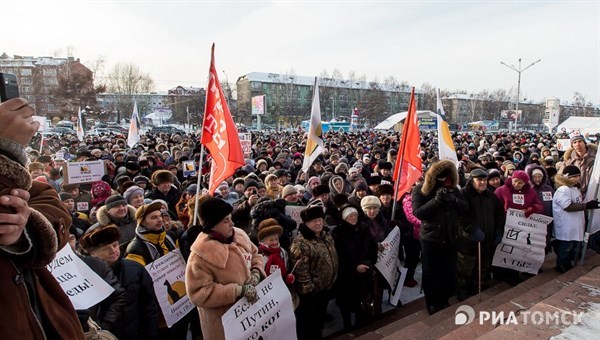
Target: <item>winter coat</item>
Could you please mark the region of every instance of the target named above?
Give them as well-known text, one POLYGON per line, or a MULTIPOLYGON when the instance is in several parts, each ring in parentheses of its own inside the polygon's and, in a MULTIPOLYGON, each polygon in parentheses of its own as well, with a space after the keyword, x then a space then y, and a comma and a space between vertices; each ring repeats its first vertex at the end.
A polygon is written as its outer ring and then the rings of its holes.
POLYGON ((288 250, 291 243, 291 238, 292 232, 297 228, 297 222, 285 214, 285 209, 287 202, 283 199, 277 199, 275 200, 268 200, 257 204, 251 209, 250 214, 252 221, 251 228, 249 234, 251 241, 256 245, 258 245, 257 233, 260 222, 268 218, 272 218, 276 220, 283 229, 283 233, 279 238, 282 249, 288 250))
POLYGON ((234 209, 232 213, 232 221, 234 222, 235 226, 245 231, 245 233, 250 234, 251 232, 251 219, 250 214, 252 207, 249 200, 246 196, 241 196, 243 197, 233 204, 234 209))
POLYGON ((154 290, 152 279, 144 267, 137 262, 121 258, 112 267, 114 275, 118 278, 121 285, 126 292, 126 303, 122 311, 123 329, 121 332, 123 339, 157 339, 158 321, 159 309, 154 290))
POLYGON ((413 211, 412 198, 412 194, 407 194, 403 196, 402 203, 402 207, 406 217, 408 221, 413 227, 413 231, 412 235, 414 239, 418 240, 420 239, 420 235, 421 221, 414 215, 413 211))
POLYGON ((248 280, 252 269, 257 269, 264 275, 262 256, 258 252, 257 247, 251 242, 248 236, 243 230, 234 227, 233 243, 226 244, 210 238, 208 234, 201 233, 192 246, 186 269, 186 288, 188 296, 193 303, 198 307, 204 339, 218 340, 225 338, 221 318, 226 311, 238 300, 237 289, 248 280))
POLYGON ((390 226, 389 222, 381 211, 379 211, 375 218, 371 219, 365 216, 365 222, 367 226, 369 233, 374 240, 379 243, 383 242, 388 235, 392 229, 390 226))
POLYGON ((338 270, 338 258, 333 239, 329 232, 328 228, 324 227, 322 232, 318 236, 304 224, 299 225, 299 233, 290 246, 290 253, 293 263, 301 259, 303 260, 297 265, 295 273, 296 279, 295 283, 296 291, 301 295, 317 293, 331 288, 335 282, 338 270))
POLYGON ((539 214, 543 212, 543 206, 536 193, 532 188, 530 183, 526 183, 521 190, 517 191, 512 184, 512 177, 508 177, 503 186, 497 188, 494 193, 498 198, 500 203, 503 208, 505 213, 509 208, 521 210, 528 210, 532 213, 537 213, 539 214))
POLYGON ((462 253, 468 255, 474 255, 476 251, 477 242, 473 240, 473 234, 478 229, 482 231, 485 235, 482 245, 488 249, 493 251, 501 238, 504 230, 505 220, 505 214, 496 196, 488 189, 480 193, 474 188, 472 178, 467 183, 465 187, 461 189, 464 199, 469 203, 469 212, 461 216, 459 220, 459 240, 457 243, 457 249, 462 253))
POLYGON ((117 219, 110 216, 107 212, 106 205, 99 208, 96 214, 98 222, 90 227, 87 232, 90 232, 97 228, 106 226, 110 224, 114 224, 118 226, 121 234, 119 242, 121 253, 125 253, 128 245, 135 237, 135 231, 137 224, 135 218, 136 209, 132 206, 128 204, 128 212, 126 217, 122 219, 117 219))
POLYGON ((464 199, 460 190, 456 187, 458 183, 458 174, 452 161, 441 160, 433 164, 426 173, 423 184, 415 187, 412 192, 412 198, 413 212, 414 216, 421 220, 420 239, 427 241, 438 243, 453 244, 456 238, 458 232, 457 227, 457 220, 460 215, 465 213, 469 210, 468 202, 464 199), (446 188, 456 199, 455 203, 438 202, 435 198, 437 190, 442 189, 442 185, 436 182, 436 176, 451 168, 451 174, 452 188, 446 188))
POLYGON ((339 307, 353 311, 358 311, 361 296, 371 288, 370 281, 371 275, 375 269, 374 265, 377 259, 377 243, 370 235, 366 225, 359 222, 354 226, 344 221, 332 231, 332 235, 338 256, 338 275, 337 279, 339 284, 336 287, 336 301, 339 307), (360 263, 369 267, 368 271, 364 273, 359 273, 356 268, 360 263))
POLYGON ((136 229, 136 236, 128 246, 125 254, 125 258, 139 263, 144 266, 148 265, 150 263, 176 249, 177 245, 175 235, 164 230, 158 231, 151 231, 142 226, 138 226, 136 229))
POLYGON ((154 200, 159 199, 163 200, 167 203, 169 211, 176 212, 177 204, 181 195, 181 193, 176 187, 172 186, 166 195, 159 191, 158 188, 153 188, 147 195, 146 193, 146 198, 154 200))
MULTIPOLYGON (((0 145, 0 194, 8 193, 10 189, 19 188, 29 191, 30 197, 28 204, 31 212, 25 228, 27 250, 22 251, 6 246, 0 247, 0 308, 0 339, 84 339, 82 328, 71 302, 58 283, 46 267, 55 256, 57 251, 67 244, 71 219, 69 213, 61 203, 56 191, 48 185, 40 182, 33 182, 27 169, 21 164, 6 156, 11 153, 4 148, 5 139, 0 145), (32 293, 35 293, 36 303, 31 303, 32 293)), ((16 159, 26 159, 23 147, 12 152, 24 155, 24 157, 10 156, 16 159)))
POLYGON ((581 187, 580 190, 583 195, 587 194, 587 189, 591 176, 597 152, 598 146, 594 144, 587 144, 586 146, 587 150, 586 154, 581 157, 579 157, 572 147, 570 148, 564 153, 563 158, 564 161, 562 166, 558 170, 558 174, 562 174, 564 167, 571 165, 577 166, 581 171, 581 179, 580 183, 581 187))
POLYGON ((554 195, 553 205, 554 223, 554 235, 557 240, 566 241, 583 241, 585 222, 585 205, 580 191, 578 187, 579 181, 567 178, 561 175, 555 177, 557 189, 554 195))
POLYGON ((543 205, 543 210, 542 214, 546 216, 552 217, 552 204, 553 206, 552 200, 554 194, 554 190, 549 184, 548 177, 545 168, 541 166, 537 165, 531 165, 526 168, 526 171, 530 178, 532 178, 532 172, 536 169, 542 170, 543 177, 540 185, 537 185, 531 181, 531 184, 537 195, 539 200, 543 205))

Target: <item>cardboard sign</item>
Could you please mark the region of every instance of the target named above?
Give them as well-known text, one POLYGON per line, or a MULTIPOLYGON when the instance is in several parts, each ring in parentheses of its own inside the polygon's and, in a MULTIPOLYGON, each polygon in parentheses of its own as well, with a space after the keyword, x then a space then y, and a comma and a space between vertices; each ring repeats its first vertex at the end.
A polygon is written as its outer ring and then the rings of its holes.
POLYGON ((77 211, 88 211, 89 209, 89 203, 87 202, 77 202, 76 205, 77 211))
POLYGON ((96 161, 91 161, 77 162, 67 163, 63 166, 64 176, 64 181, 66 184, 89 183, 97 181, 101 181, 106 172, 105 169, 105 164, 103 160, 98 160, 96 161))
POLYGON ((55 278, 72 303, 75 309, 87 309, 99 303, 109 296, 115 290, 83 262, 73 251, 68 243, 56 255, 56 256, 48 266, 46 267, 55 278))
POLYGON ((395 306, 397 306, 407 272, 407 269, 402 266, 398 256, 400 245, 401 236, 399 227, 395 227, 388 235, 382 243, 385 248, 383 252, 378 252, 378 257, 375 266, 391 287, 390 298, 390 303, 395 306))
POLYGON ((197 174, 196 165, 194 160, 188 160, 190 161, 185 161, 182 163, 183 169, 183 176, 185 177, 189 177, 196 176, 197 174))
POLYGON ((516 270, 522 272, 537 274, 539 269, 543 263, 545 256, 547 225, 552 221, 551 217, 538 214, 532 214, 529 218, 525 218, 523 211, 514 209, 508 209, 502 242, 496 248, 493 260, 492 265, 516 270))
POLYGON ((242 149, 243 152, 245 157, 248 158, 251 156, 252 152, 251 133, 238 133, 239 138, 242 149))
MULTIPOLYGON (((304 206, 299 206, 289 205, 285 207, 285 214, 294 220, 298 226, 303 222, 300 216, 301 211, 307 208, 304 206)), ((293 237, 296 237, 297 233, 297 227, 292 233, 293 237)))
POLYGON ((186 264, 179 250, 174 250, 147 265, 146 269, 152 278, 155 294, 168 327, 170 327, 190 312, 194 307, 187 295, 185 284, 185 272, 186 264))
POLYGON ((557 139, 557 143, 556 146, 557 150, 561 151, 565 151, 571 147, 570 140, 571 139, 557 139))
POLYGON ((277 270, 256 286, 258 301, 252 304, 244 297, 236 302, 222 317, 222 322, 226 339, 288 339, 292 340, 297 339, 296 334, 296 323, 291 296, 281 277, 281 272, 277 270))

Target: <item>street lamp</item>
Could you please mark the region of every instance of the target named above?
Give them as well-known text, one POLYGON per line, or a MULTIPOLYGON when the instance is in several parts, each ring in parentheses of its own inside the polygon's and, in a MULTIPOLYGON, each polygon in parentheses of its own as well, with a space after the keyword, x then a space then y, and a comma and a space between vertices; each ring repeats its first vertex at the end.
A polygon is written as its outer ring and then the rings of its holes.
POLYGON ((521 73, 523 72, 537 63, 541 61, 541 59, 539 59, 531 64, 524 68, 521 68, 521 58, 518 59, 519 65, 518 70, 513 64, 509 65, 501 61, 500 64, 501 64, 513 70, 518 73, 518 84, 517 91, 516 110, 515 127, 515 131, 517 130, 518 114, 519 105, 520 97, 520 91, 521 73))

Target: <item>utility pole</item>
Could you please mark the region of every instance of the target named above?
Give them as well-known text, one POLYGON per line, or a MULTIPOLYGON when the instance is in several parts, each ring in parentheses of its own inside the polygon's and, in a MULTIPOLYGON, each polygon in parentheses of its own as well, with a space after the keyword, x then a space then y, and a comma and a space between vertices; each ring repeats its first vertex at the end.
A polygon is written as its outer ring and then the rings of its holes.
POLYGON ((521 68, 521 63, 522 59, 520 58, 518 59, 519 65, 518 70, 513 64, 509 65, 501 61, 500 64, 501 64, 509 68, 518 73, 518 85, 517 90, 516 109, 515 128, 515 132, 517 129, 517 124, 519 115, 518 114, 520 97, 520 93, 521 73, 523 72, 537 63, 541 61, 541 59, 539 59, 531 64, 524 68, 521 68))

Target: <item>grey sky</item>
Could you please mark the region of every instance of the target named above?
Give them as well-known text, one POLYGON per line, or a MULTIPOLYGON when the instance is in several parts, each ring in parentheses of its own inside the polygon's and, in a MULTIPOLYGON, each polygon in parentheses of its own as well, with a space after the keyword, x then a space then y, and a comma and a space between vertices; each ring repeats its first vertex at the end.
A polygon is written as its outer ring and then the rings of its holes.
POLYGON ((0 51, 13 55, 52 56, 55 50, 69 46, 75 47, 75 56, 86 62, 104 54, 107 60, 106 72, 115 62, 134 62, 153 76, 158 91, 179 85, 205 86, 212 42, 216 42, 216 64, 221 80, 227 76, 232 83, 240 76, 253 71, 283 73, 293 71, 296 75, 317 76, 325 69, 330 73, 337 67, 345 77, 351 70, 369 80, 391 76, 417 87, 426 82, 443 89, 477 91, 484 89, 516 88, 517 73, 501 65, 500 60, 516 66, 518 58, 523 58, 523 67, 540 58, 541 62, 522 74, 522 97, 538 100, 552 96, 571 101, 574 91, 579 91, 596 104, 600 103, 600 1, 414 1, 266 2, 246 1, 224 2, 182 1, 21 1, 0 0, 5 30, 0 37, 0 51))

